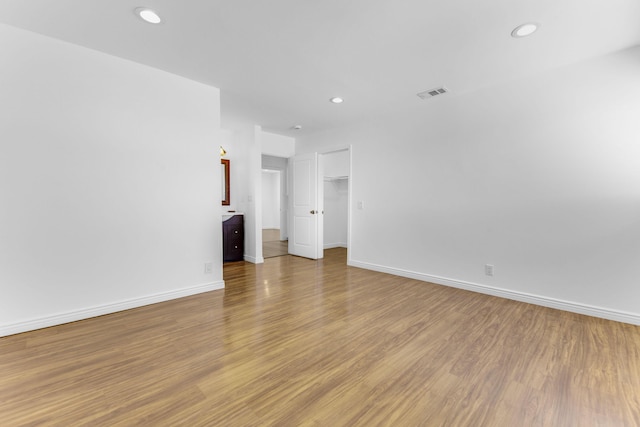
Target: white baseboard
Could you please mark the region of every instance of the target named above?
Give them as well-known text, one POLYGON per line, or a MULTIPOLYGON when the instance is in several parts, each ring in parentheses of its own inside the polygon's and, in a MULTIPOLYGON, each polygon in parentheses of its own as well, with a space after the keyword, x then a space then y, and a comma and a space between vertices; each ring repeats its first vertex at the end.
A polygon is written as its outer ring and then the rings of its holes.
POLYGON ((469 282, 389 267, 379 265, 360 261, 349 260, 348 265, 361 268, 395 275, 432 283, 471 291, 556 309, 627 323, 635 325, 640 325, 640 315, 622 311, 615 310, 547 297, 520 292, 469 282))
POLYGON ((35 319, 23 322, 5 325, 0 325, 0 337, 58 325, 113 313, 166 301, 225 288, 224 280, 177 290, 99 306, 35 319))
POLYGON ((264 263, 264 258, 262 257, 254 257, 246 255, 244 255, 244 260, 251 263, 255 264, 259 264, 264 263))
POLYGON ((324 245, 324 249, 329 249, 341 247, 342 248, 347 248, 347 244, 342 242, 338 242, 340 243, 325 243, 324 245))

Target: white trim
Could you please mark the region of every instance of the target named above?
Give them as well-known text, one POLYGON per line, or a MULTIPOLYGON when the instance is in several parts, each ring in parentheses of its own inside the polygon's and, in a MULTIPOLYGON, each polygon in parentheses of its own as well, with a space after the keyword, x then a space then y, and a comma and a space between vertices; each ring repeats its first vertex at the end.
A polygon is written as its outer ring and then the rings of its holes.
POLYGON ((353 214, 352 206, 354 201, 353 196, 354 170, 353 164, 354 154, 354 150, 353 145, 349 145, 349 178, 347 182, 348 188, 348 196, 347 219, 347 265, 349 265, 352 260, 351 250, 352 246, 353 214))
POLYGON ((610 309, 584 304, 504 289, 480 284, 436 276, 359 261, 349 260, 348 265, 361 268, 395 275, 432 283, 471 291, 532 304, 581 314, 601 318, 637 325, 640 325, 640 314, 610 309))
POLYGON ((347 248, 347 244, 343 242, 340 242, 336 243, 325 243, 324 245, 324 249, 341 248, 347 248))
POLYGON ((345 145, 336 145, 327 147, 323 147, 318 149, 296 151, 295 155, 306 154, 310 154, 314 152, 321 155, 326 154, 332 153, 336 152, 347 151, 351 149, 351 144, 345 145))
POLYGON ((224 280, 210 283, 162 293, 94 307, 54 315, 6 325, 0 325, 0 337, 11 335, 72 322, 82 320, 144 306, 185 297, 206 292, 222 289, 225 287, 224 280))
POLYGON ((246 261, 255 264, 259 264, 264 263, 264 259, 261 255, 261 257, 255 257, 247 255, 244 255, 244 261, 246 261))

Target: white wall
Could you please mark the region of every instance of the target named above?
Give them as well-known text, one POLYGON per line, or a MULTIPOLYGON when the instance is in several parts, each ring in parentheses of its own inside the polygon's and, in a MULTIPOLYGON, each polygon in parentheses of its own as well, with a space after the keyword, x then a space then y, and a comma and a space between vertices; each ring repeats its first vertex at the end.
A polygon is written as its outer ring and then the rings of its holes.
POLYGON ((322 154, 323 160, 323 175, 326 177, 348 177, 350 173, 350 168, 349 164, 350 158, 349 150, 343 150, 341 151, 336 151, 324 154, 322 154))
POLYGON ((266 171, 262 170, 262 197, 263 201, 262 218, 262 229, 280 229, 280 171, 266 171))
POLYGON ((226 206, 222 206, 222 212, 232 211, 243 212, 247 207, 247 200, 248 186, 247 177, 248 169, 247 165, 248 161, 248 146, 252 141, 253 130, 251 126, 241 130, 232 130, 226 129, 221 132, 225 140, 222 144, 227 153, 223 158, 230 161, 229 167, 230 171, 230 204, 226 206))
POLYGON ((465 95, 450 94, 424 102, 414 109, 340 129, 297 139, 297 152, 315 151, 328 145, 353 144, 351 264, 624 321, 640 324, 640 285, 640 143, 640 48, 465 95), (494 277, 484 275, 485 263, 495 265, 494 277), (358 200, 364 202, 364 210, 357 209, 358 200))
POLYGON ((0 24, 0 336, 222 287, 220 205, 218 198, 220 183, 218 167, 219 90, 118 58, 0 24), (213 263, 213 274, 205 274, 204 262, 213 263))
POLYGON ((287 158, 293 156, 295 153, 295 139, 293 138, 271 133, 263 131, 261 136, 262 142, 262 154, 279 157, 287 158))

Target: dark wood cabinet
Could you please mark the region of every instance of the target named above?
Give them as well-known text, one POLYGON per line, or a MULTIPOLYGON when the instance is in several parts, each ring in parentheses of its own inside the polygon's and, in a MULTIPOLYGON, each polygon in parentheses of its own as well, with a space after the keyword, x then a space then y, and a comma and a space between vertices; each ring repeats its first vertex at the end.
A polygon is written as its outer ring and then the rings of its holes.
POLYGON ((222 223, 223 229, 223 262, 240 261, 244 259, 244 232, 243 215, 235 215, 222 223))

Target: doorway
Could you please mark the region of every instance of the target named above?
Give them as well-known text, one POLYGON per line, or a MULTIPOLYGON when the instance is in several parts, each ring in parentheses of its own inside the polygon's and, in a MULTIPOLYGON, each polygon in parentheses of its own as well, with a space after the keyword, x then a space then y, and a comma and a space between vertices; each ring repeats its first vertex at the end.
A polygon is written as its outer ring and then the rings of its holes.
POLYGON ((323 213, 322 217, 323 223, 322 230, 323 236, 323 250, 337 248, 343 248, 348 249, 349 211, 350 150, 340 150, 321 154, 320 159, 322 182, 322 190, 319 196, 323 198, 323 213))
POLYGON ((262 160, 261 187, 262 185, 262 238, 263 258, 269 258, 286 255, 288 254, 287 211, 286 177, 287 171, 287 159, 273 156, 263 155, 262 160))
POLYGON ((350 240, 351 198, 351 147, 321 152, 302 153, 290 158, 289 169, 291 192, 289 203, 289 254, 313 259, 323 259, 325 249, 342 248, 348 250, 350 240))

